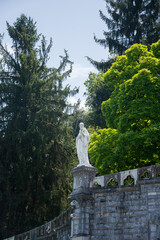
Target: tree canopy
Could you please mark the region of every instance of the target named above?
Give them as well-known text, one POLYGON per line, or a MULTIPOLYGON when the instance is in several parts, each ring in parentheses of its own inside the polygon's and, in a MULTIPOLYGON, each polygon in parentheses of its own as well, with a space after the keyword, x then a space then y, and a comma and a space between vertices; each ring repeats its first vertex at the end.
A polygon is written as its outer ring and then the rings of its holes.
POLYGON ((145 45, 137 44, 132 45, 125 53, 125 54, 117 58, 116 62, 112 64, 111 68, 104 74, 104 81, 108 87, 112 87, 114 90, 112 93, 110 98, 102 103, 102 111, 106 120, 107 129, 102 129, 93 135, 89 149, 91 162, 97 167, 98 167, 101 174, 144 166, 146 165, 155 164, 160 162, 160 126, 160 48, 160 40, 152 45, 149 51, 145 45))
MULTIPOLYGON (((123 0, 125 1, 117 0, 105 0, 106 4, 107 15, 100 10, 100 17, 105 24, 107 28, 103 32, 103 37, 104 38, 100 39, 94 36, 95 43, 96 42, 105 48, 108 47, 110 52, 114 52, 120 55, 124 53, 124 51, 128 48, 133 44, 138 43, 142 43, 148 45, 150 45, 158 40, 160 36, 160 26, 159 15, 160 5, 159 0, 145 0, 147 1, 139 0, 123 0)), ((99 70, 103 71, 103 72, 108 70, 110 64, 112 59, 105 61, 101 61, 99 62, 90 58, 88 58, 91 63, 99 70)))
POLYGON ((95 128, 97 127, 104 128, 106 125, 104 116, 102 115, 101 108, 101 103, 110 97, 111 91, 110 89, 106 87, 106 85, 103 80, 102 74, 100 74, 90 73, 90 74, 84 84, 85 84, 87 90, 85 94, 87 96, 86 100, 86 104, 88 107, 88 125, 93 127, 95 128))
POLYGON ((47 46, 47 41, 45 37, 37 33, 36 23, 31 19, 22 14, 14 23, 13 25, 7 24, 8 33, 12 41, 12 47, 13 53, 9 52, 0 38, 0 53, 1 57, 0 64, 0 161, 0 210, 1 214, 0 223, 0 238, 2 239, 27 230, 52 219, 60 213, 67 206, 67 199, 70 189, 70 167, 73 162, 73 154, 74 148, 72 134, 72 129, 68 121, 68 110, 70 107, 67 103, 68 96, 72 94, 69 86, 63 87, 63 82, 72 70, 72 63, 69 59, 67 51, 61 59, 60 66, 51 68, 47 67, 47 63, 52 45, 52 39, 47 46))

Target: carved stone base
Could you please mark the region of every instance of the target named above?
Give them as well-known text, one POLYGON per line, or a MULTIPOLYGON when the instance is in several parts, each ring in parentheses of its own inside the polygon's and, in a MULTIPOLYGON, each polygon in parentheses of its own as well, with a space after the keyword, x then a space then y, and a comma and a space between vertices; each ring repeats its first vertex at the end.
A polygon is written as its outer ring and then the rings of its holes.
POLYGON ((73 191, 71 195, 72 196, 77 193, 84 193, 88 192, 88 189, 92 187, 93 181, 94 178, 97 172, 97 169, 93 168, 95 167, 82 165, 75 168, 71 171, 73 175, 73 191))
POLYGON ((73 178, 73 190, 69 198, 72 202, 71 203, 72 210, 71 219, 71 239, 74 240, 88 240, 90 239, 89 235, 90 231, 89 221, 90 223, 90 215, 92 211, 92 195, 90 189, 92 188, 93 182, 94 179, 97 172, 97 171, 94 167, 90 166, 80 165, 82 166, 78 166, 72 170, 73 178))

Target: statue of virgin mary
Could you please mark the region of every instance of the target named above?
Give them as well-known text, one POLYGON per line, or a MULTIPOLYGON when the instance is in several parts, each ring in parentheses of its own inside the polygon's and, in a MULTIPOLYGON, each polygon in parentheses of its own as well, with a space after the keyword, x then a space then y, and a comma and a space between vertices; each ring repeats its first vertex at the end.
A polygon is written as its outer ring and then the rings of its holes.
POLYGON ((91 166, 89 162, 88 153, 88 147, 90 140, 90 136, 87 130, 84 126, 84 123, 80 123, 79 126, 80 128, 79 133, 76 139, 76 143, 77 153, 79 161, 79 165, 78 166, 84 165, 87 166, 91 166))

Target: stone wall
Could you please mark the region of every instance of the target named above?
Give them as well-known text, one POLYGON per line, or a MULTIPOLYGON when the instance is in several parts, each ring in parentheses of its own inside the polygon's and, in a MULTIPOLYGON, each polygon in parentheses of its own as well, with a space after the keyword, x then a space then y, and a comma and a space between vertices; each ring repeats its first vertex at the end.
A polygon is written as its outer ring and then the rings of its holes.
POLYGON ((149 240, 156 240, 160 239, 160 179, 156 180, 143 180, 137 183, 137 186, 132 186, 128 187, 126 186, 120 187, 104 189, 96 189, 92 191, 94 199, 93 206, 93 213, 91 217, 90 224, 91 234, 91 239, 118 240, 122 239, 125 240, 133 239, 149 240))
POLYGON ((76 182, 81 182, 81 184, 77 184, 75 190, 73 189, 71 196, 72 203, 75 207, 72 214, 72 223, 73 227, 72 232, 71 239, 76 240, 78 239, 103 240, 156 240, 160 239, 160 165, 153 166, 147 167, 107 175, 93 178, 95 172, 93 168, 91 177, 91 169, 87 171, 87 167, 80 168, 73 171, 74 181, 76 182), (88 179, 88 185, 83 186, 83 180, 79 179, 79 178, 85 170, 86 179, 88 179))
POLYGON ((46 224, 30 231, 14 237, 10 240, 66 240, 70 239, 75 240, 152 240, 160 240, 160 165, 155 165, 138 169, 130 170, 98 177, 95 177, 97 170, 93 167, 79 166, 72 170, 73 178, 73 191, 70 196, 71 207, 63 214, 57 218, 46 224))

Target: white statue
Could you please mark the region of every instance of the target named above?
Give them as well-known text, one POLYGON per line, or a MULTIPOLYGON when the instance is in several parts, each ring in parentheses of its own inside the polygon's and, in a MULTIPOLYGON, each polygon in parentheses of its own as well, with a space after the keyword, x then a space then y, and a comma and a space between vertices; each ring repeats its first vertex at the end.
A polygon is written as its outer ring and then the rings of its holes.
POLYGON ((78 166, 84 165, 87 166, 91 166, 89 162, 88 155, 88 147, 90 140, 90 136, 87 130, 84 126, 84 123, 80 123, 79 126, 80 128, 79 133, 76 139, 76 143, 77 153, 79 161, 79 165, 78 166))

